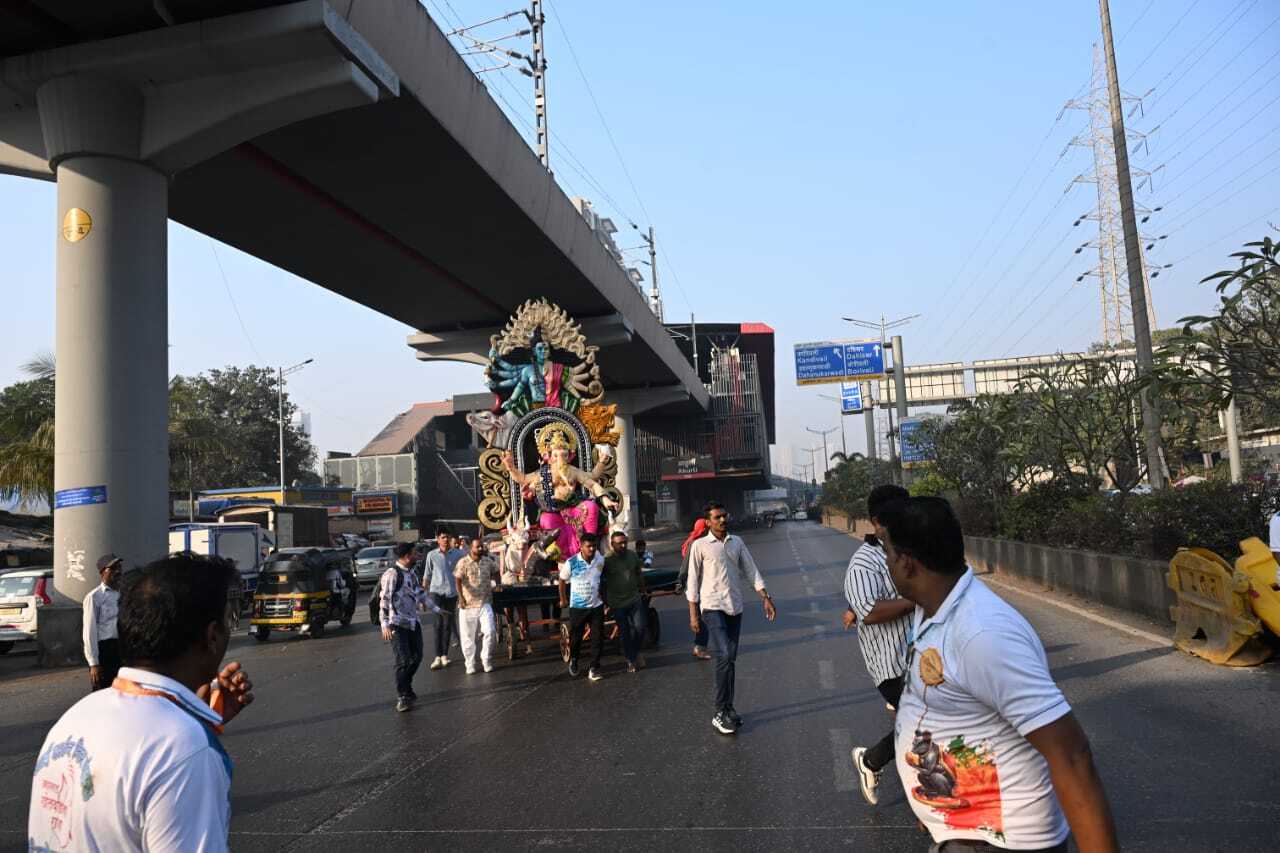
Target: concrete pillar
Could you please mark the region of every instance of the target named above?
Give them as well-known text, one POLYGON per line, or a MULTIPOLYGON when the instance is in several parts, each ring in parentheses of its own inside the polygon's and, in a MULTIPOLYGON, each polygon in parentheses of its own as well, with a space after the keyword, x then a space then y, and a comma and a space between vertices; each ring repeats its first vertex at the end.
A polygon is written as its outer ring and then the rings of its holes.
POLYGON ((167 380, 167 179, 161 172, 125 156, 140 132, 139 113, 95 83, 61 78, 41 92, 41 119, 55 156, 57 186, 56 315, 55 490, 86 490, 77 497, 85 503, 54 509, 54 580, 61 604, 77 603, 100 581, 94 564, 103 553, 117 552, 129 567, 160 557, 167 551, 167 380))
POLYGON ((640 529, 640 506, 638 489, 635 444, 634 416, 630 414, 616 414, 615 419, 615 430, 621 435, 617 448, 617 473, 615 485, 631 509, 626 529, 629 537, 634 539, 640 529))

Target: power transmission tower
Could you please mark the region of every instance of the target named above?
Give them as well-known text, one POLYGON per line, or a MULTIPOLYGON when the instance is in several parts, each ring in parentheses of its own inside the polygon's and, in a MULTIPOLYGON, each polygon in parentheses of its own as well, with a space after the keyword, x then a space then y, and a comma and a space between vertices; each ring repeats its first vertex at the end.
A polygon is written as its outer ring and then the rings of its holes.
POLYGON ((545 14, 543 10, 543 0, 532 0, 531 10, 527 13, 532 29, 533 53, 531 63, 534 86, 535 132, 536 149, 543 167, 550 171, 548 143, 549 137, 546 96, 546 73, 547 65, 544 40, 545 28, 545 14))
MULTIPOLYGON (((1118 167, 1107 80, 1107 65, 1102 45, 1094 45, 1090 93, 1087 99, 1068 101, 1067 108, 1088 110, 1090 131, 1088 136, 1075 139, 1072 143, 1089 147, 1093 152, 1094 169, 1091 173, 1077 177, 1074 182, 1095 183, 1098 202, 1095 210, 1080 217, 1076 224, 1083 220, 1097 220, 1098 235, 1095 241, 1085 242, 1077 251, 1086 247, 1096 247, 1098 254, 1097 268, 1084 275, 1095 275, 1099 281, 1102 343, 1109 347, 1120 347, 1134 341, 1133 310, 1125 258, 1125 238, 1122 220, 1118 167)), ((1138 252, 1148 329, 1156 324, 1146 261, 1140 241, 1138 252)), ((1150 174, 1142 170, 1135 170, 1143 181, 1150 180, 1150 174)), ((1143 209, 1143 214, 1149 216, 1151 211, 1143 209)), ((1125 100, 1137 100, 1126 96, 1125 100)))

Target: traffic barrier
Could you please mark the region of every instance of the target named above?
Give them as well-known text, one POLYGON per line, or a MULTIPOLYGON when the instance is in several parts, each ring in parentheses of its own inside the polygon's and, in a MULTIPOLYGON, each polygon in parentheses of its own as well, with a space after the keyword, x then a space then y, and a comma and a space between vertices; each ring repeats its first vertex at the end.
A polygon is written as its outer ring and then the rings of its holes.
POLYGON ((1280 567, 1268 545, 1258 538, 1254 537, 1241 541, 1240 546, 1242 554, 1235 562, 1236 570, 1250 578, 1250 587, 1247 594, 1252 611, 1271 632, 1280 636, 1280 567))
POLYGON ((1171 617, 1176 624, 1174 642, 1179 649, 1221 665, 1236 666, 1255 666, 1270 657, 1272 649, 1261 639, 1262 625, 1252 611, 1248 594, 1251 587, 1250 576, 1234 569, 1217 554, 1202 548, 1180 548, 1171 561, 1167 581, 1177 597, 1177 603, 1169 609, 1171 617))

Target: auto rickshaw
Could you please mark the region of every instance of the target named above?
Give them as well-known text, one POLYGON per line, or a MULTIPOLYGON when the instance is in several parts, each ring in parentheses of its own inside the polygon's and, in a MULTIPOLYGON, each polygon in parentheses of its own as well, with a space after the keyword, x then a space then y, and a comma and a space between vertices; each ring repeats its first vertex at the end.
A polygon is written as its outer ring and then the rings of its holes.
POLYGON ((294 548, 280 550, 269 556, 262 570, 254 597, 250 632, 259 642, 265 642, 273 630, 297 631, 301 636, 315 638, 323 635, 327 622, 337 621, 343 626, 349 625, 355 610, 357 587, 352 560, 346 552, 336 549, 294 548))

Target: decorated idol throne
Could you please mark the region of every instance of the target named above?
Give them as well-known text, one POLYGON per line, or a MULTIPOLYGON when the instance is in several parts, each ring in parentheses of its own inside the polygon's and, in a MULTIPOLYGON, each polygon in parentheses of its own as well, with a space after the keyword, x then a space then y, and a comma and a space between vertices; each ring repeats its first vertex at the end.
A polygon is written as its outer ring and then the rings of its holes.
POLYGON ((489 530, 529 530, 528 541, 552 560, 564 560, 576 553, 583 533, 604 534, 610 513, 621 511, 622 498, 614 486, 617 463, 612 449, 619 439, 613 428, 616 406, 602 404, 603 392, 596 360, 597 347, 589 346, 577 323, 559 307, 542 299, 526 302, 492 340, 485 382, 495 394, 493 410, 468 416, 468 420, 489 446, 480 456, 481 501, 477 510, 480 523, 489 530))

